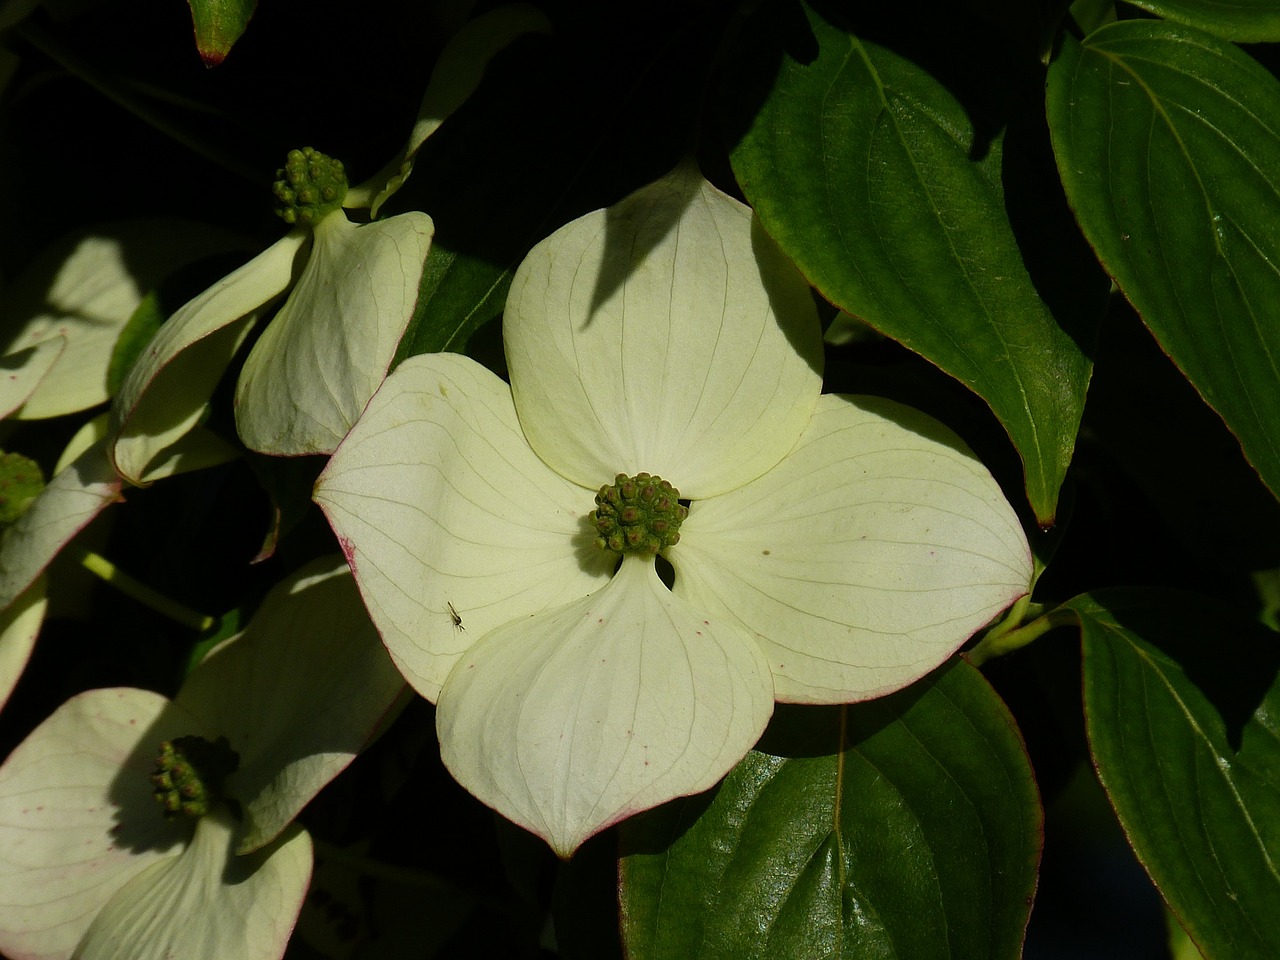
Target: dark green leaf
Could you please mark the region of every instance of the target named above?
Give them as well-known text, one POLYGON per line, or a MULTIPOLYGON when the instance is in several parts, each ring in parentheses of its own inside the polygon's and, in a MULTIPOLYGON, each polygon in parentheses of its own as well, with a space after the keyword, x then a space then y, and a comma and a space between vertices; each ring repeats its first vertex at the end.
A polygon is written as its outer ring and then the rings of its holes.
POLYGON ((669 805, 624 825, 621 882, 624 940, 631 960, 909 957, 913 960, 1018 957, 1035 882, 1042 813, 1026 756, 1010 715, 979 673, 965 662, 956 662, 901 694, 846 708, 781 707, 764 741, 731 772, 716 792, 669 805))
POLYGON ((435 242, 426 260, 417 304, 409 327, 401 342, 395 362, 420 353, 448 351, 461 352, 476 328, 501 313, 514 270, 510 265, 498 266, 482 258, 448 251, 443 243, 435 242))
POLYGON ((1075 0, 1070 7, 1070 17, 1078 29, 1078 34, 1087 34, 1108 24, 1116 21, 1117 15, 1115 0, 1075 0))
POLYGON ((1084 693, 1089 739, 1099 776, 1140 859, 1194 941, 1209 960, 1269 960, 1280 955, 1280 767, 1280 637, 1233 611, 1185 593, 1129 590, 1081 596, 1067 605, 1081 619, 1084 653, 1084 693))
POLYGON ((909 60, 835 26, 807 8, 807 23, 759 24, 736 58, 738 74, 727 83, 729 126, 745 130, 731 156, 736 176, 767 230, 827 299, 929 359, 982 397, 1001 421, 1023 459, 1029 501, 1043 525, 1052 522, 1057 495, 1072 455, 1091 367, 1080 345, 1058 324, 1033 284, 1009 220, 1002 184, 1001 140, 990 130, 979 137, 965 111, 943 86, 909 60), (779 62, 776 80, 768 68, 779 62))
POLYGON ((1067 39, 1049 74, 1046 104, 1062 179, 1083 230, 1100 259, 1166 351, 1235 434, 1245 454, 1273 493, 1280 493, 1280 278, 1274 254, 1280 245, 1280 83, 1233 45, 1183 26, 1150 21, 1126 21, 1103 28, 1080 43, 1067 39))
POLYGON ((1274 0, 1127 0, 1131 4, 1173 21, 1190 25, 1228 39, 1251 42, 1280 40, 1280 8, 1274 0))
POLYGON ((246 454, 246 462, 270 503, 270 517, 258 552, 252 562, 259 563, 274 555, 281 539, 297 527, 314 509, 311 496, 317 477, 325 462, 325 458, 309 456, 283 457, 263 455, 250 452, 246 454))
POLYGON ((221 64, 246 28, 256 8, 256 0, 188 0, 193 20, 197 49, 206 66, 212 67, 221 64))

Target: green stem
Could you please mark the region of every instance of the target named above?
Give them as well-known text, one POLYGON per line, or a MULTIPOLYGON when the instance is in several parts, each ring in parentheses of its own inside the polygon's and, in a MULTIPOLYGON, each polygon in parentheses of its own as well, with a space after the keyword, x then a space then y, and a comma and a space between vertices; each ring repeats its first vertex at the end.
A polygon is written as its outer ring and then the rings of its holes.
POLYGON ((1010 653, 1025 646, 1049 631, 1058 627, 1077 623, 1076 615, 1071 611, 1058 608, 1042 613, 1043 607, 1029 604, 1024 597, 1011 610, 1007 617, 988 632, 965 656, 973 665, 978 666, 995 657, 1010 653), (1036 616, 1029 622, 1022 625, 1021 620, 1029 612, 1036 616))
POLYGON ((213 627, 216 622, 215 618, 199 613, 180 603, 169 598, 125 573, 104 557, 83 547, 73 544, 66 548, 66 553, 81 564, 84 568, 124 594, 136 600, 151 609, 197 632, 203 632, 213 627))

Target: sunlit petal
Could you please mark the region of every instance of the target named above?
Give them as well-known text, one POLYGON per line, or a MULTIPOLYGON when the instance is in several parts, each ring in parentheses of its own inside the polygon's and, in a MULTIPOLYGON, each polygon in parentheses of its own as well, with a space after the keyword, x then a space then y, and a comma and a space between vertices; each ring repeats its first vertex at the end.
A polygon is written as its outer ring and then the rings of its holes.
POLYGON ((293 278, 295 261, 311 234, 298 228, 177 310, 158 332, 125 379, 112 411, 118 437, 109 453, 121 475, 139 485, 153 459, 195 426, 215 385, 262 310, 287 289, 293 278))
POLYGON ((772 666, 779 701, 844 702, 879 696, 919 678, 952 654, 966 639, 1029 589, 1032 559, 1022 528, 994 479, 957 437, 920 412, 878 398, 824 396, 801 442, 781 464, 755 482, 723 496, 694 504, 670 558, 677 571, 675 591, 694 605, 736 622, 758 639, 772 666))
POLYGON ((492 373, 468 358, 445 353, 409 358, 388 378, 320 477, 315 493, 350 561, 363 598, 398 667, 418 691, 433 701, 453 664, 472 643, 496 627, 589 594, 610 572, 604 556, 590 545, 594 535, 584 521, 593 504, 593 494, 564 480, 535 456, 519 429, 509 389, 492 373))
POLYGON ((437 718, 443 762, 465 788, 508 818, 544 838, 563 857, 605 826, 670 799, 708 789, 754 744, 771 714, 773 697, 767 663, 747 635, 725 620, 705 617, 666 590, 649 561, 629 557, 605 588, 563 607, 507 626, 480 641, 454 668, 441 694, 437 718))
POLYGON ((66 341, 66 349, 17 415, 21 419, 38 419, 80 411, 108 400, 107 368, 118 338, 145 293, 182 266, 241 245, 240 240, 228 232, 202 223, 171 218, 148 218, 102 224, 59 240, 7 287, 0 303, 0 325, 6 354, 58 338, 66 341))
POLYGON ((242 456, 243 452, 239 445, 234 445, 215 432, 198 424, 163 450, 151 460, 145 472, 140 479, 140 485, 145 486, 158 480, 211 467, 232 461, 242 456))
POLYGON ((38 578, 0 614, 0 708, 4 705, 23 672, 32 652, 43 622, 48 603, 44 578, 38 578))
POLYGON ((536 246, 517 270, 508 299, 503 332, 515 401, 528 440, 548 464, 571 480, 596 488, 618 474, 646 471, 669 480, 687 497, 708 497, 755 478, 779 460, 801 435, 821 388, 821 333, 807 284, 755 223, 750 209, 712 187, 693 171, 684 168, 615 205, 575 220, 536 246))
POLYGON ((250 352, 239 379, 235 398, 238 434, 248 447, 261 452, 283 455, 331 453, 356 419, 386 374, 396 348, 408 324, 416 302, 423 267, 434 229, 429 216, 415 212, 364 225, 353 224, 339 211, 317 224, 311 253, 294 289, 250 352))
POLYGON ((278 960, 284 953, 309 883, 312 864, 311 837, 296 826, 270 847, 241 858, 231 852, 236 823, 224 810, 200 819, 189 845, 177 856, 151 864, 116 893, 97 916, 77 950, 76 960, 278 960))
POLYGON ((33 394, 67 347, 66 337, 54 336, 39 343, 7 354, 0 359, 0 417, 7 417, 24 404, 33 394))
POLYGON ((164 738, 194 732, 198 722, 173 709, 163 697, 148 691, 125 688, 89 691, 70 700, 31 733, 0 768, 0 953, 13 958, 67 958, 102 905, 129 879, 154 862, 170 857, 191 832, 188 823, 165 820, 152 795, 153 749, 164 738))

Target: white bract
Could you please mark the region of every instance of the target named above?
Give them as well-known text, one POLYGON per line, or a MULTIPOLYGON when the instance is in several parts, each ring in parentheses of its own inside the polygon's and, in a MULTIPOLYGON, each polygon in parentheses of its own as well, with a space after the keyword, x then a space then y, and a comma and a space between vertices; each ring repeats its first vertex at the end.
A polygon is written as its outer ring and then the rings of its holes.
POLYGON ((104 224, 61 239, 42 254, 0 296, 0 342, 5 343, 2 365, 13 373, 0 380, 0 416, 15 412, 18 419, 37 419, 65 415, 105 403, 109 398, 108 369, 118 339, 146 293, 181 267, 240 246, 238 238, 205 224, 174 219, 148 218, 104 224))
POLYGON ((386 715, 404 685, 379 644, 344 563, 329 557, 289 578, 268 596, 247 630, 219 648, 193 671, 173 702, 151 691, 128 688, 93 690, 71 698, 19 745, 0 768, 0 953, 14 960, 159 960, 176 956, 189 960, 273 960, 282 956, 307 887, 312 866, 311 840, 292 820, 313 795, 348 764, 386 715), (226 793, 240 804, 238 818, 222 803, 200 819, 165 818, 153 795, 151 779, 160 742, 186 736, 227 737, 239 756, 239 767, 227 780, 226 793))
MULTIPOLYGON (((336 210, 318 221, 312 234, 299 227, 174 313, 132 370, 115 405, 117 439, 112 447, 112 460, 122 477, 140 486, 154 477, 153 460, 187 434, 204 414, 206 403, 223 371, 256 322, 287 290, 289 295, 246 359, 235 393, 237 431, 250 449, 277 455, 329 454, 350 428, 387 371, 414 311, 435 225, 426 214, 414 211, 357 226, 336 210)), ((446 46, 431 77, 405 150, 372 179, 347 191, 345 208, 368 208, 372 218, 410 175, 418 149, 477 87, 487 62, 518 35, 550 30, 544 15, 523 3, 494 9, 464 25, 446 46)))
POLYGON ((743 206, 685 169, 617 204, 568 224, 532 250, 513 279, 503 327, 511 387, 467 357, 414 356, 390 375, 320 478, 315 494, 341 541, 369 610, 399 668, 418 691, 438 703, 438 730, 444 762, 468 791, 567 855, 595 832, 642 809, 710 787, 756 743, 775 702, 841 703, 881 696, 925 675, 1028 589, 1033 567, 1025 535, 994 479, 957 437, 920 412, 877 398, 821 394, 821 332, 808 286, 743 206), (587 518, 600 485, 643 471, 669 480, 690 503, 678 543, 661 551, 674 569, 673 586, 665 586, 650 556, 601 552, 587 518))
POLYGON ((180 308, 160 330, 129 373, 116 400, 112 459, 122 477, 141 485, 153 461, 194 429, 219 378, 255 323, 287 291, 289 295, 248 355, 236 386, 237 429, 246 445, 262 452, 291 455, 331 452, 383 378, 412 314, 422 270, 432 240, 433 224, 425 214, 414 212, 358 226, 336 209, 309 230, 296 228, 249 262, 180 308))

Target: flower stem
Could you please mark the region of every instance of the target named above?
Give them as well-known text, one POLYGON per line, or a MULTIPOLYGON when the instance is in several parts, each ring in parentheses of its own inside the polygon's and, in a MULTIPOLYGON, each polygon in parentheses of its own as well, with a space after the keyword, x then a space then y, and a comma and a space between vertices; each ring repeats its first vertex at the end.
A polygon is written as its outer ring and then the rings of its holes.
POLYGON ((193 610, 147 586, 121 570, 110 561, 95 552, 74 544, 66 548, 66 553, 79 562, 84 568, 121 592, 157 612, 197 632, 204 632, 215 625, 216 619, 193 610))
POLYGON ((1043 613, 1043 605, 1031 604, 1025 596, 1015 604, 1003 620, 991 628, 975 646, 963 655, 976 667, 995 657, 1006 655, 1030 643, 1045 633, 1057 627, 1076 623, 1075 613, 1057 608, 1043 613), (1023 623, 1029 614, 1032 618, 1029 622, 1023 623))

